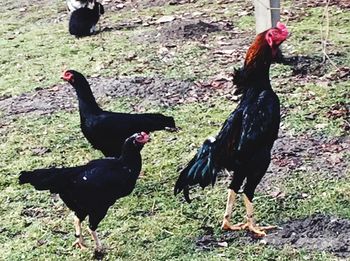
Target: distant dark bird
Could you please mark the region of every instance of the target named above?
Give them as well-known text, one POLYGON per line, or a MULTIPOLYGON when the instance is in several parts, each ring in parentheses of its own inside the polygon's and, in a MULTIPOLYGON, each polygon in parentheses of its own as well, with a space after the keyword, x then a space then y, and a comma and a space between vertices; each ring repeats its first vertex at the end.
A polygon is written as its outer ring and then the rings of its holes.
POLYGON ((66 0, 67 6, 70 12, 72 12, 80 8, 87 7, 88 7, 89 3, 91 3, 94 1, 92 0, 66 0))
POLYGON ((75 88, 79 102, 79 108, 81 124, 81 129, 84 135, 94 148, 100 150, 105 156, 112 157, 118 157, 120 154, 122 146, 126 138, 133 134, 144 130, 147 133, 158 130, 171 129, 175 129, 175 123, 173 118, 165 116, 161 114, 150 114, 152 113, 139 114, 119 113, 104 111, 97 104, 91 90, 88 82, 84 76, 80 73, 72 70, 67 70, 62 77, 75 88))
POLYGON ((97 22, 98 22, 101 15, 104 14, 104 9, 103 5, 98 2, 94 1, 94 5, 93 9, 91 9, 86 6, 78 9, 72 12, 70 17, 69 24, 69 30, 70 34, 79 37, 92 35, 95 31, 97 22))
POLYGON ((142 132, 133 135, 126 140, 124 144, 121 156, 117 159, 113 158, 108 158, 90 161, 88 164, 76 167, 40 169, 32 171, 24 171, 20 173, 19 180, 19 184, 29 183, 34 186, 36 190, 48 190, 52 193, 58 193, 68 208, 75 212, 75 217, 74 222, 77 240, 72 245, 81 248, 85 248, 81 231, 81 222, 89 215, 89 231, 93 238, 96 244, 95 253, 98 254, 103 250, 102 245, 97 235, 96 230, 100 222, 105 216, 109 207, 113 205, 117 199, 129 195, 133 190, 141 170, 142 161, 140 152, 143 147, 149 140, 148 134, 142 132))
POLYGON ((277 53, 278 47, 289 36, 285 25, 278 21, 277 26, 259 34, 248 50, 243 68, 235 73, 234 82, 236 83, 238 92, 242 93, 242 99, 237 107, 226 120, 216 138, 207 139, 194 157, 181 172, 174 189, 175 195, 183 190, 186 201, 190 202, 189 195, 189 186, 198 184, 203 188, 210 184, 214 185, 218 172, 222 170, 234 171, 233 179, 229 187, 228 198, 222 228, 226 230, 234 230, 247 229, 259 236, 265 236, 264 229, 256 226, 253 217, 253 207, 252 202, 255 190, 260 181, 266 172, 271 160, 271 150, 278 134, 280 119, 280 105, 278 97, 271 88, 269 76, 269 71, 272 59, 277 53), (243 183, 246 179, 243 195, 247 213, 247 224, 230 225, 231 214, 237 194, 243 183))

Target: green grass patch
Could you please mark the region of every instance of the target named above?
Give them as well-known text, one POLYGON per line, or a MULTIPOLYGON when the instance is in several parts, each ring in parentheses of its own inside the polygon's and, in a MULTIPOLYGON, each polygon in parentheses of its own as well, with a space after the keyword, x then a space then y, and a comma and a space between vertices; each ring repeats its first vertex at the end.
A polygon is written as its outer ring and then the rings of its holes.
MULTIPOLYGON (((206 137, 215 135, 236 104, 217 98, 208 103, 195 103, 169 108, 162 108, 148 105, 145 110, 151 112, 160 112, 174 116, 181 129, 178 133, 157 132, 152 135, 153 140, 142 152, 144 162, 143 169, 145 176, 139 180, 134 192, 116 203, 98 228, 110 260, 312 260, 337 260, 334 256, 326 253, 297 250, 287 247, 280 249, 257 244, 243 245, 238 242, 231 242, 228 248, 220 248, 209 251, 199 251, 195 246, 195 239, 202 234, 200 226, 212 226, 217 237, 222 233, 219 228, 226 201, 226 186, 218 184, 212 189, 194 190, 191 195, 195 199, 191 205, 183 204, 181 200, 173 196, 173 187, 180 167, 188 162, 206 137)), ((0 95, 15 95, 59 83, 61 72, 68 67, 90 75, 112 76, 123 75, 133 76, 137 75, 150 76, 158 74, 170 78, 196 80, 209 77, 223 71, 227 72, 237 65, 223 66, 212 61, 208 50, 197 41, 176 41, 176 48, 165 57, 159 51, 160 43, 137 42, 135 37, 149 32, 152 27, 139 27, 132 29, 106 32, 87 38, 77 39, 68 35, 68 16, 56 21, 57 16, 64 14, 64 1, 48 2, 27 6, 25 12, 19 10, 16 2, 6 3, 6 9, 0 15, 2 23, 0 45, 2 52, 0 59, 0 95), (134 52, 136 58, 132 60, 127 58, 134 52)), ((37 192, 31 186, 18 186, 18 175, 19 171, 54 166, 74 166, 84 164, 90 160, 102 157, 101 153, 92 149, 79 130, 79 114, 61 111, 54 114, 40 117, 32 116, 19 117, 6 128, 6 134, 0 137, 0 256, 4 260, 90 260, 93 244, 85 230, 89 251, 83 252, 70 247, 74 239, 72 215, 62 202, 53 200, 47 192, 37 192)), ((259 221, 272 224, 296 218, 303 218, 315 213, 325 213, 349 219, 349 172, 340 179, 331 179, 321 172, 296 172, 280 182, 287 196, 281 200, 258 192, 255 201, 256 215, 259 221), (308 197, 300 198, 299 193, 307 193, 308 197)), ((280 99, 287 112, 282 125, 287 131, 295 134, 314 133, 330 136, 344 135, 344 118, 330 119, 327 114, 334 104, 349 104, 348 82, 333 82, 327 84, 293 82, 291 67, 284 65, 273 65, 272 70, 272 85, 280 94, 280 99), (291 79, 281 87, 277 81, 287 77, 291 79)), ((142 8, 136 11, 127 9, 112 13, 108 9, 102 20, 112 25, 138 18, 146 20, 151 17, 158 18, 164 15, 183 15, 191 10, 207 13, 210 18, 231 20, 241 30, 254 30, 254 19, 252 15, 237 17, 242 10, 239 3, 226 4, 223 12, 217 2, 197 1, 191 4, 142 8)), ((300 21, 291 21, 289 25, 292 34, 285 44, 287 54, 315 57, 321 57, 320 19, 324 8, 309 8, 300 21)), ((328 50, 337 66, 348 65, 350 61, 348 25, 349 21, 348 11, 330 7, 330 33, 328 50)), ((136 100, 117 99, 103 105, 105 109, 131 112, 136 100)), ((241 221, 244 215, 243 203, 240 199, 233 217, 235 222, 241 221)), ((210 41, 220 36, 222 31, 209 36, 210 41)), ((327 72, 331 72, 335 69, 328 65, 327 72)))

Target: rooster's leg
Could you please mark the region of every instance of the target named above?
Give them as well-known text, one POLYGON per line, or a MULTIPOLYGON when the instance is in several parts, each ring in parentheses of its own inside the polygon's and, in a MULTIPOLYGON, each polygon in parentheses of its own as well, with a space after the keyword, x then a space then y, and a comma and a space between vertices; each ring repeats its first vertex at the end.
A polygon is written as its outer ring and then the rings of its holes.
POLYGON ((228 194, 226 208, 223 221, 221 228, 224 230, 239 230, 243 229, 241 227, 242 224, 232 225, 231 226, 230 221, 234 205, 235 205, 236 198, 236 194, 233 189, 229 189, 228 192, 228 194))
POLYGON ((245 194, 243 194, 244 203, 246 208, 247 217, 247 221, 245 224, 241 225, 241 229, 245 229, 250 231, 255 234, 255 236, 259 237, 263 237, 266 236, 265 230, 268 230, 276 228, 276 226, 272 226, 260 227, 255 224, 255 221, 253 217, 253 204, 245 194))
POLYGON ((74 241, 73 246, 77 247, 81 249, 86 249, 86 246, 84 244, 82 234, 81 227, 81 223, 80 219, 76 216, 74 216, 75 235, 76 239, 77 238, 75 242, 74 241))

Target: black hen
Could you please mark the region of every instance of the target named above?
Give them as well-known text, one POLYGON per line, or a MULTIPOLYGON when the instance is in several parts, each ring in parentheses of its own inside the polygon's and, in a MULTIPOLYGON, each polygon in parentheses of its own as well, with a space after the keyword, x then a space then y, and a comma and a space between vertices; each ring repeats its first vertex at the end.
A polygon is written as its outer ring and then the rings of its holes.
POLYGON ((142 132, 129 137, 124 144, 121 156, 117 159, 113 158, 94 160, 85 165, 76 167, 40 169, 32 171, 25 171, 21 172, 19 179, 20 184, 29 183, 34 186, 36 190, 49 190, 53 193, 58 193, 68 208, 75 212, 75 225, 77 241, 73 244, 83 249, 84 247, 81 231, 81 223, 88 215, 90 232, 96 243, 96 252, 102 252, 102 246, 100 241, 97 236, 96 230, 100 222, 105 216, 109 207, 113 205, 117 199, 128 195, 133 191, 141 169, 142 162, 140 152, 144 145, 149 141, 149 137, 146 133, 142 132))
POLYGON ((94 2, 94 6, 93 9, 88 8, 87 6, 82 8, 80 8, 72 12, 69 22, 69 30, 70 34, 79 37, 92 35, 95 31, 96 25, 101 15, 104 14, 104 9, 103 5, 98 2, 94 2))
POLYGON ((264 232, 254 225, 252 201, 256 187, 264 175, 270 163, 272 146, 278 135, 280 119, 280 105, 278 97, 271 88, 269 77, 269 71, 272 59, 277 54, 278 46, 288 37, 288 32, 284 24, 278 23, 276 27, 268 30, 258 35, 248 51, 243 69, 236 71, 235 80, 239 92, 243 94, 241 101, 225 122, 216 138, 206 140, 196 155, 181 172, 174 189, 175 195, 184 190, 185 199, 190 203, 189 192, 189 186, 198 184, 203 188, 210 184, 214 185, 218 171, 223 170, 229 170, 234 171, 234 176, 229 188, 228 200, 222 228, 226 229, 235 230, 246 228, 253 232, 258 236, 265 236, 264 232), (236 195, 243 183, 246 179, 246 184, 244 188, 244 200, 247 210, 247 224, 234 226, 229 223, 236 195))
POLYGON ((153 114, 149 113, 141 114, 137 114, 119 113, 104 111, 97 104, 90 88, 89 84, 85 78, 81 73, 72 70, 68 70, 64 74, 62 78, 70 83, 75 88, 78 98, 81 123, 81 128, 84 135, 94 148, 100 150, 105 156, 112 157, 119 157, 124 140, 134 133, 144 131, 148 133, 156 130, 173 129, 175 128, 174 118, 165 116, 161 114, 153 114))

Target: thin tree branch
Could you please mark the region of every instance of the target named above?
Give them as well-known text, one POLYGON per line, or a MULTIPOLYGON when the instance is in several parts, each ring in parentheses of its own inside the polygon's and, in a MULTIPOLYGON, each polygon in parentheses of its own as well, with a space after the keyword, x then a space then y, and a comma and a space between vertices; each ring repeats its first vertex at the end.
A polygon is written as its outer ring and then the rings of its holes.
POLYGON ((327 0, 322 17, 321 24, 321 39, 323 58, 323 63, 325 63, 327 59, 328 60, 334 68, 339 69, 336 64, 336 63, 332 61, 332 60, 327 53, 327 44, 329 37, 329 6, 330 0, 327 0), (324 20, 326 22, 325 29, 323 25, 324 24, 324 20))

